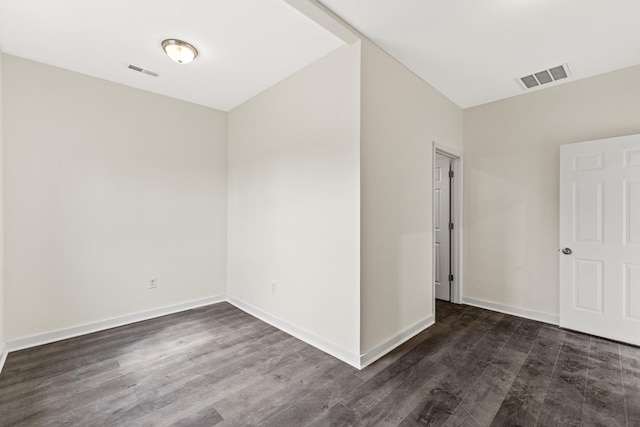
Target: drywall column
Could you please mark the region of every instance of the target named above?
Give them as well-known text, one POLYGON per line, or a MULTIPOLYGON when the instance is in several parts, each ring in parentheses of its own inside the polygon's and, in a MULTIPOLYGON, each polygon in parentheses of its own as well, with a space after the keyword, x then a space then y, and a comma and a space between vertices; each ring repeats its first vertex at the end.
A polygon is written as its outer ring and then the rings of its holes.
POLYGON ((361 144, 362 276, 362 329, 361 336, 364 363, 370 361, 433 322, 432 208, 433 141, 460 150, 462 145, 462 111, 453 103, 368 40, 362 40, 362 136, 361 144))
POLYGON ((3 56, 3 73, 5 237, 5 337, 8 341, 184 303, 206 300, 226 293, 226 113, 11 56, 3 56), (157 289, 148 289, 151 277, 157 279, 157 289))
POLYGON ((559 271, 558 254, 559 224, 559 145, 568 143, 640 133, 640 66, 577 81, 464 110, 464 146, 465 160, 464 216, 465 220, 464 261, 465 280, 464 293, 466 302, 500 309, 554 323, 558 320, 559 271))
POLYGON ((360 44, 342 47, 229 112, 228 183, 228 292, 232 302, 351 364, 357 365, 359 358, 359 271, 360 215, 359 202, 360 44))

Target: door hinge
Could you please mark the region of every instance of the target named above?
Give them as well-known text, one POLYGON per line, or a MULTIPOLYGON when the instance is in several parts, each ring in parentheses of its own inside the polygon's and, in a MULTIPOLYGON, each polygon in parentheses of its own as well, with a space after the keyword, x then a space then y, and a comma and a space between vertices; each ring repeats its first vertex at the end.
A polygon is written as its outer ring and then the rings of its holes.
POLYGON ((454 278, 454 277, 451 273, 449 276, 449 281, 452 282, 453 282, 454 278))
POLYGON ((453 178, 454 176, 454 171, 450 170, 449 173, 449 178, 453 178))
POLYGON ((449 230, 453 230, 454 229, 454 225, 453 223, 449 223, 449 230))

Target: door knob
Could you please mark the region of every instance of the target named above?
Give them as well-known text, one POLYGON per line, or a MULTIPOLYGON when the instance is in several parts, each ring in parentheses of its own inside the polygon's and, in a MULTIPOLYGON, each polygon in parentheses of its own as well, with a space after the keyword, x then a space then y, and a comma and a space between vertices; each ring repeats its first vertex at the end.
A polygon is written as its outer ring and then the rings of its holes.
POLYGON ((572 254, 572 250, 569 248, 564 248, 563 250, 562 248, 562 253, 566 255, 568 255, 572 254))

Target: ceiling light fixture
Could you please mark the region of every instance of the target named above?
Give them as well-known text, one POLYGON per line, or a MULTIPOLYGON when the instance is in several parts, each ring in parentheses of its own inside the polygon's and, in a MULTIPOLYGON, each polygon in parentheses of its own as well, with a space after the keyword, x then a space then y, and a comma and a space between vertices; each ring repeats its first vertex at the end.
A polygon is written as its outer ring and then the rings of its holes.
POLYGON ((198 56, 198 52, 196 48, 190 44, 186 42, 176 39, 166 39, 161 43, 162 47, 168 56, 174 61, 180 64, 187 64, 191 62, 198 56))

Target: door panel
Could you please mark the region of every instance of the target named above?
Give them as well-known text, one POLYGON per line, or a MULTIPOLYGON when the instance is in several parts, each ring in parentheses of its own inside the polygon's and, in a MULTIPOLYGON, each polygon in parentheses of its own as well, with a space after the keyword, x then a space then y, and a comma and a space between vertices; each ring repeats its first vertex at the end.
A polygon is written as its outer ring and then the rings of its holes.
POLYGON ((640 166, 640 150, 636 149, 631 149, 629 150, 625 150, 625 167, 630 166, 640 166))
POLYGON ((603 168, 603 153, 598 153, 594 154, 576 155, 574 158, 574 172, 601 169, 603 168))
POLYGON ((435 256, 435 298, 450 301, 450 285, 449 281, 450 267, 450 233, 449 229, 450 217, 450 188, 449 173, 451 160, 447 158, 436 158, 434 173, 434 238, 435 242, 434 246, 435 256))
POLYGON ((640 264, 625 264, 625 297, 626 305, 625 316, 634 320, 640 320, 640 264))
POLYGON ((440 253, 441 249, 440 244, 441 243, 437 242, 435 244, 435 281, 436 285, 440 284, 442 281, 442 277, 441 275, 442 271, 440 263, 440 253))
MULTIPOLYGON (((442 189, 437 187, 434 191, 434 202, 435 206, 434 213, 434 226, 436 231, 440 232, 442 229, 442 223, 441 225, 442 218, 441 214, 442 196, 442 189)), ((436 181, 437 184, 440 181, 436 181)))
POLYGON ((595 242, 602 243, 603 219, 603 183, 601 182, 590 182, 575 184, 573 192, 575 201, 574 212, 574 222, 576 226, 575 239, 581 242, 595 242))
POLYGON ((640 244, 640 181, 633 182, 625 182, 625 192, 623 202, 626 208, 625 211, 625 218, 624 222, 625 228, 625 243, 628 245, 636 245, 640 244))
POLYGON ((640 135, 621 137, 561 146, 560 191, 560 248, 570 248, 572 252, 567 254, 560 252, 560 326, 633 344, 640 345, 640 135))
POLYGON ((602 305, 603 297, 603 262, 589 260, 575 259, 574 262, 575 277, 574 282, 574 291, 575 297, 574 304, 574 308, 588 310, 599 313, 603 311, 602 305))

